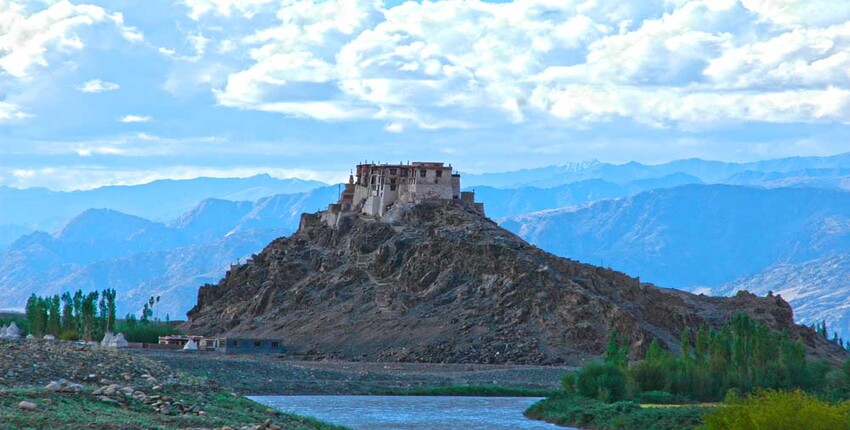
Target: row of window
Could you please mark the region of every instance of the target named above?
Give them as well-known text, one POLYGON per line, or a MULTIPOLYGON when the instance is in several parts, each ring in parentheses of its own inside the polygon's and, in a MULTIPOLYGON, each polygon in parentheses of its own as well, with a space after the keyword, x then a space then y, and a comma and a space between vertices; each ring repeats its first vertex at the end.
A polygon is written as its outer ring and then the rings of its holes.
MULTIPOLYGON (((242 347, 249 347, 252 343, 254 348, 258 348, 262 347, 262 341, 242 341, 242 347)), ((228 341, 229 346, 234 347, 239 346, 238 341, 234 340, 228 341)), ((276 348, 280 347, 280 342, 272 341, 271 346, 272 348, 276 348)))

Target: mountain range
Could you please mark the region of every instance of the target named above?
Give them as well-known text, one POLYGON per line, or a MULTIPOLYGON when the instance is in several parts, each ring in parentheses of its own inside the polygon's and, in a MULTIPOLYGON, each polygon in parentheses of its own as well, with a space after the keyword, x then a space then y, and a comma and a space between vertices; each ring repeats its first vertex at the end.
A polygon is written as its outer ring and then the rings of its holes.
MULTIPOLYGON (((788 299, 802 322, 824 319, 844 336, 850 335, 850 284, 850 268, 841 257, 848 254, 850 154, 829 157, 792 158, 751 163, 727 163, 699 160, 683 160, 654 166, 635 163, 618 165, 591 162, 491 174, 461 176, 465 189, 474 189, 478 200, 484 202, 487 215, 535 245, 561 256, 611 267, 660 286, 730 295, 743 288, 763 294, 774 290, 788 299)), ((149 294, 163 294, 162 311, 178 319, 191 307, 197 285, 216 282, 235 260, 247 258, 273 239, 296 231, 301 212, 313 212, 338 199, 338 188, 315 182, 259 176, 249 178, 158 181, 149 184, 70 192, 0 187, 0 292, 0 308, 21 308, 29 293, 47 294, 68 290, 117 287, 122 312, 135 311, 149 294)))
POLYGON ((197 285, 216 281, 232 263, 245 258, 279 236, 290 234, 296 229, 302 212, 312 212, 320 209, 337 196, 337 187, 322 187, 305 193, 277 195, 252 202, 235 202, 217 199, 206 199, 190 210, 168 223, 161 223, 107 209, 91 209, 83 212, 54 233, 35 232, 19 238, 0 254, 0 308, 20 308, 30 294, 58 294, 65 291, 115 288, 118 292, 118 303, 120 312, 135 312, 150 295, 164 295, 159 311, 181 319, 194 298, 197 285))
POLYGON ((187 180, 159 180, 140 185, 124 186, 106 186, 90 190, 66 191, 54 191, 43 188, 18 189, 0 185, 0 247, 4 236, 9 236, 9 231, 32 230, 52 231, 68 222, 71 218, 88 209, 106 208, 156 221, 165 222, 189 210, 204 199, 215 198, 236 201, 253 201, 273 195, 299 193, 328 185, 317 181, 297 179, 279 179, 264 174, 245 178, 199 178, 187 180))

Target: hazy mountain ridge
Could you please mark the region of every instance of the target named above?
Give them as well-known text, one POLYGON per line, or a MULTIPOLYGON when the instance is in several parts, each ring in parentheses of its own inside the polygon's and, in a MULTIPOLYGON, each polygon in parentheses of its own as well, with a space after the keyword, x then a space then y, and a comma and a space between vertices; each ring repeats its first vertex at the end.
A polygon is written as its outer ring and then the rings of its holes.
MULTIPOLYGON (((486 185, 502 188, 517 188, 527 186, 546 188, 592 179, 602 179, 606 181, 621 184, 638 180, 658 178, 676 174, 683 174, 695 177, 705 183, 728 184, 733 176, 746 172, 781 173, 808 171, 812 175, 823 174, 832 169, 850 168, 850 153, 846 153, 827 157, 794 157, 745 163, 734 163, 694 159, 678 160, 655 165, 649 165, 633 162, 622 164, 613 164, 594 161, 497 173, 473 174, 464 174, 464 185, 468 187, 486 185)), ((756 183, 743 183, 738 177, 736 185, 759 185, 756 183)))
POLYGON ((502 225, 533 243, 556 254, 588 262, 604 264, 666 287, 687 289, 699 285, 718 286, 743 276, 752 275, 779 261, 801 261, 850 251, 850 193, 844 191, 802 188, 762 189, 723 185, 687 185, 681 187, 650 191, 627 198, 597 202, 580 207, 552 210, 514 217, 503 221, 502 225))
POLYGON ((259 250, 270 241, 295 230, 302 212, 312 212, 324 207, 337 196, 337 187, 325 187, 294 195, 279 195, 261 199, 256 202, 232 202, 224 200, 208 199, 168 224, 159 223, 107 209, 91 209, 82 213, 54 233, 36 232, 21 237, 0 254, 0 290, 5 293, 0 299, 0 307, 20 307, 31 293, 52 294, 70 290, 117 288, 122 311, 135 311, 150 294, 164 294, 162 308, 175 317, 181 317, 190 308, 198 285, 219 280, 230 264, 259 250))
POLYGON ((158 180, 146 184, 129 186, 108 186, 82 191, 54 191, 42 188, 18 189, 0 185, 0 201, 3 205, 0 214, 0 225, 15 224, 35 230, 53 230, 65 224, 68 220, 87 209, 98 208, 109 209, 155 221, 168 221, 191 209, 204 199, 211 198, 252 201, 274 195, 304 192, 328 185, 317 181, 297 179, 280 179, 265 175, 258 175, 246 178, 199 178, 187 180, 158 180))

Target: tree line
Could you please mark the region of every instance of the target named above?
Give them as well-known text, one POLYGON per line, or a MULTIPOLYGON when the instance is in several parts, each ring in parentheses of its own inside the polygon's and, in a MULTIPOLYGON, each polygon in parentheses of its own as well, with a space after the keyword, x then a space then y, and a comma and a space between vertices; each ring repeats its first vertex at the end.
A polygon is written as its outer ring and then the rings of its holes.
POLYGON ((703 327, 694 332, 688 329, 682 331, 678 353, 667 351, 655 340, 651 342, 642 360, 629 365, 629 340, 615 331, 611 331, 604 361, 587 365, 574 374, 567 375, 563 381, 566 388, 588 397, 606 401, 617 401, 632 398, 643 401, 666 403, 677 401, 719 401, 731 392, 748 393, 759 389, 802 390, 838 398, 847 398, 850 391, 850 365, 838 370, 826 361, 807 361, 804 344, 798 340, 791 339, 787 332, 777 332, 745 315, 736 315, 719 330, 703 327))
POLYGON ((85 293, 80 289, 73 293, 67 292, 61 295, 45 296, 31 295, 26 304, 26 317, 30 334, 39 337, 46 335, 53 335, 64 340, 75 340, 80 339, 91 340, 101 338, 106 332, 114 329, 116 322, 116 291, 112 289, 105 289, 100 292, 96 291, 85 293))

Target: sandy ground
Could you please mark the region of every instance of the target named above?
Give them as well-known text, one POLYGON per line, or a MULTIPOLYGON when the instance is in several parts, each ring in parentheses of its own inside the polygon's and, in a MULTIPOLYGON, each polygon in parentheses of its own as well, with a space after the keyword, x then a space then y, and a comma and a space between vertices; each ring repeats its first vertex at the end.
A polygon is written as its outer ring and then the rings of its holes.
POLYGON ((556 388, 562 375, 575 367, 559 366, 492 365, 405 363, 383 363, 332 361, 306 361, 294 360, 281 355, 265 354, 252 354, 232 355, 203 352, 187 353, 179 351, 161 351, 139 350, 134 352, 166 364, 174 370, 209 379, 213 383, 230 388, 241 394, 267 395, 308 394, 375 394, 393 391, 448 385, 500 385, 525 388, 542 389, 556 388))

